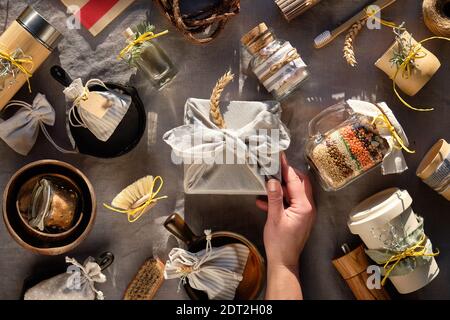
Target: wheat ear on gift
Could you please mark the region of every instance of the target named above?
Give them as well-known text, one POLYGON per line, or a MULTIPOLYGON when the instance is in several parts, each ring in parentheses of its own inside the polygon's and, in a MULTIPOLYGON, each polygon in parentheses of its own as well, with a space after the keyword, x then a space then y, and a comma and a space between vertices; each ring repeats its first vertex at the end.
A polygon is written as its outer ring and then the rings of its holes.
POLYGON ((234 75, 229 71, 219 79, 214 88, 210 100, 210 109, 211 107, 210 113, 212 120, 219 128, 224 129, 225 127, 225 122, 221 113, 220 108, 220 98, 223 91, 228 84, 230 82, 234 79, 234 75))
POLYGON ((346 36, 345 41, 343 52, 344 52, 344 57, 348 64, 353 67, 356 67, 357 63, 357 62, 354 49, 354 43, 358 34, 359 34, 361 30, 367 21, 365 17, 354 24, 353 24, 346 36))

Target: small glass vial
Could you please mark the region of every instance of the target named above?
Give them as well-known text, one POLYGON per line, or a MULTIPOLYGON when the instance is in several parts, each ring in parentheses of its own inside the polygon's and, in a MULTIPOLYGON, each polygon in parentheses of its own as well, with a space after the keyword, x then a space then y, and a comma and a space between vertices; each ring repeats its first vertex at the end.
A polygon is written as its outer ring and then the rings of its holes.
POLYGON ((310 165, 319 176, 322 187, 327 191, 335 191, 343 188, 372 169, 380 165, 390 150, 390 145, 380 134, 372 118, 355 112, 344 102, 324 110, 309 123, 309 140, 306 146, 306 157, 310 165))
POLYGON ((278 100, 282 100, 291 94, 309 75, 306 65, 294 47, 287 41, 277 39, 272 30, 268 28, 265 23, 261 23, 241 38, 241 42, 245 48, 252 56, 250 66, 253 72, 268 91, 278 100))
MULTIPOLYGON (((174 79, 178 71, 169 57, 166 53, 153 39, 140 44, 138 50, 129 52, 127 59, 131 65, 136 67, 142 71, 157 89, 160 89, 174 79)), ((135 40, 136 35, 130 27, 124 33, 130 43, 135 40)))

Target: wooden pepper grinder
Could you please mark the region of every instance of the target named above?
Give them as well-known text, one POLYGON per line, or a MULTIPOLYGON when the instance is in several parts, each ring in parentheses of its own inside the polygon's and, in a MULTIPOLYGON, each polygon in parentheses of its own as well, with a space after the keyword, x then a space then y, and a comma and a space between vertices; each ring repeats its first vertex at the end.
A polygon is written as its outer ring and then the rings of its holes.
POLYGON ((369 289, 366 284, 369 276, 367 272, 367 268, 369 264, 363 245, 350 252, 349 245, 345 244, 341 247, 346 254, 340 258, 333 260, 333 264, 344 279, 354 294, 357 300, 390 300, 390 297, 383 287, 380 289, 369 289))
POLYGON ((47 58, 56 46, 62 34, 58 31, 32 8, 29 5, 22 13, 5 31, 0 37, 0 66, 2 70, 0 78, 0 112, 4 107, 26 82, 31 76, 47 58))

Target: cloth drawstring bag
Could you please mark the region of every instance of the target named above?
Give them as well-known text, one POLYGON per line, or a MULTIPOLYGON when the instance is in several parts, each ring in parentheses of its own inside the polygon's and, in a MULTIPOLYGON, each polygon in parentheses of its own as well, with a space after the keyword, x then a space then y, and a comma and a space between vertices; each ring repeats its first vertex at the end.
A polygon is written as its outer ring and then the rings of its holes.
POLYGON ((41 282, 35 286, 27 290, 24 296, 24 300, 104 300, 104 294, 95 288, 96 283, 102 283, 106 282, 106 277, 102 272, 101 268, 94 258, 90 257, 82 265, 72 258, 66 257, 66 261, 69 265, 66 272, 41 282))
POLYGON ((249 253, 249 248, 242 244, 237 243, 215 248, 211 245, 212 236, 210 230, 206 230, 206 249, 193 253, 180 248, 173 248, 169 254, 169 259, 166 263, 164 275, 165 279, 180 279, 180 285, 188 283, 194 289, 206 292, 210 300, 233 300, 236 294, 236 290, 243 278, 242 275, 245 269, 249 253))
MULTIPOLYGON (((71 105, 68 111, 68 123, 74 127, 80 127, 87 128, 99 140, 105 142, 111 137, 127 112, 131 104, 132 100, 130 96, 119 93, 113 90, 108 89, 102 81, 97 79, 90 79, 84 87, 81 79, 76 79, 64 91, 66 98, 71 105), (93 94, 105 101, 107 106, 105 112, 100 116, 87 109, 82 107, 82 103, 92 99, 93 94), (105 87, 105 91, 97 91, 88 89, 93 86, 105 87)), ((70 137, 71 135, 70 130, 68 130, 70 137)))
POLYGON ((24 156, 28 155, 35 144, 40 130, 41 130, 49 142, 59 151, 65 153, 74 153, 75 151, 66 150, 58 146, 51 137, 47 131, 46 126, 53 126, 55 122, 55 111, 54 109, 43 94, 38 93, 31 105, 25 102, 16 100, 12 100, 5 106, 4 110, 13 107, 21 107, 13 116, 6 120, 0 119, 0 138, 11 148, 16 152, 24 156))

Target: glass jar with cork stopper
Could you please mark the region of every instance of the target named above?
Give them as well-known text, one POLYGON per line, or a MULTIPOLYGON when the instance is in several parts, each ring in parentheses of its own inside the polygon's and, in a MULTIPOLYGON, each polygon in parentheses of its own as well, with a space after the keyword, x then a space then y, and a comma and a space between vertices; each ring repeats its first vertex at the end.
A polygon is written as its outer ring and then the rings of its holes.
POLYGON ((178 71, 166 52, 153 40, 153 39, 168 33, 165 31, 157 34, 153 34, 154 26, 146 24, 137 25, 134 29, 130 28, 125 29, 124 35, 127 39, 128 45, 124 48, 120 54, 120 57, 126 61, 132 66, 137 68, 142 71, 154 86, 158 89, 160 89, 171 81, 176 75, 178 71))
POLYGON ((245 49, 251 54, 252 58, 250 65, 253 72, 268 91, 278 100, 282 100, 291 94, 294 90, 298 88, 301 84, 309 75, 306 65, 295 48, 289 42, 277 38, 272 29, 268 28, 265 23, 261 23, 246 34, 241 38, 241 42, 245 49))

